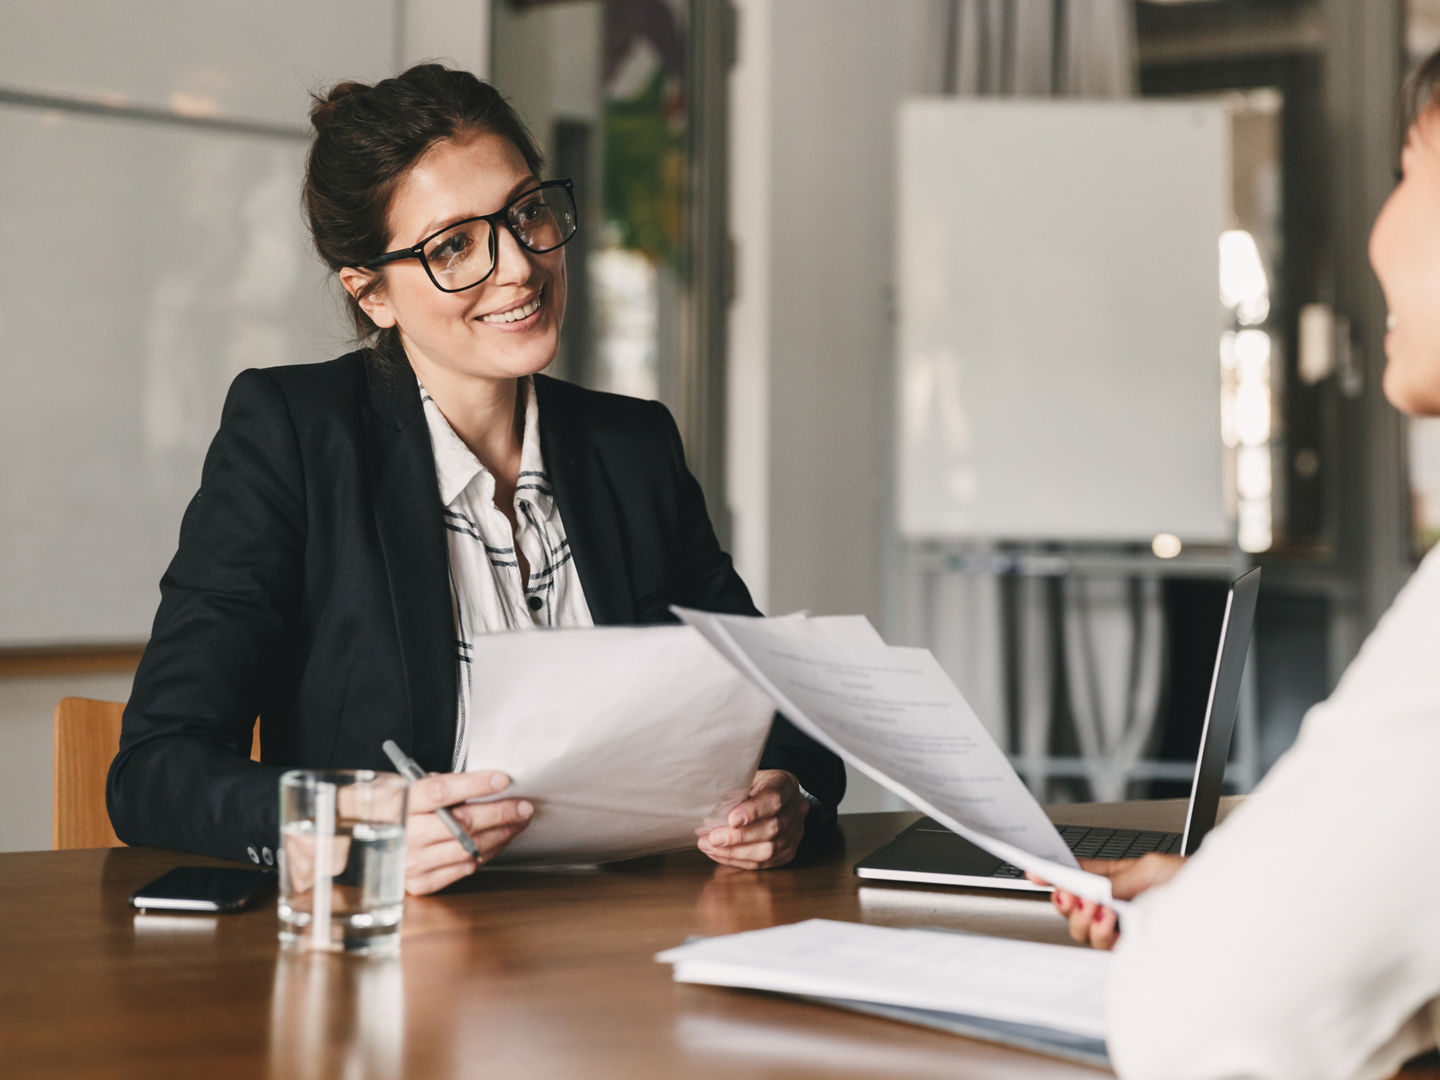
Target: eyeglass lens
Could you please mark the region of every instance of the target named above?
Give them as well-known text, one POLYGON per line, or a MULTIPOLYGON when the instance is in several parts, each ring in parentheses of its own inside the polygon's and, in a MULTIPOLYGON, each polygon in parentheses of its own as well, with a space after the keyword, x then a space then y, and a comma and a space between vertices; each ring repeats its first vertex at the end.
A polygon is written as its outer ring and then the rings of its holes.
MULTIPOLYGON (((472 286, 487 277, 493 268, 497 242, 489 220, 476 220, 462 223, 432 238, 424 247, 424 259, 442 288, 455 291, 472 286)), ((506 207, 506 222, 518 241, 534 253, 544 253, 560 247, 573 236, 576 229, 576 217, 573 199, 569 189, 558 186, 538 189, 506 207)))

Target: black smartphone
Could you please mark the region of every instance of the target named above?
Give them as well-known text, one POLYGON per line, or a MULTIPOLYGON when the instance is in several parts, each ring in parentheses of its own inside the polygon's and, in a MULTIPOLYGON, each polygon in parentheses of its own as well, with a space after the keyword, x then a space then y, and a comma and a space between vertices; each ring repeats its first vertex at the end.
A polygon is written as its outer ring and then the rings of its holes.
POLYGON ((130 903, 135 908, 146 911, 230 912, 244 908, 275 887, 276 874, 247 868, 182 866, 171 870, 131 894, 130 903))

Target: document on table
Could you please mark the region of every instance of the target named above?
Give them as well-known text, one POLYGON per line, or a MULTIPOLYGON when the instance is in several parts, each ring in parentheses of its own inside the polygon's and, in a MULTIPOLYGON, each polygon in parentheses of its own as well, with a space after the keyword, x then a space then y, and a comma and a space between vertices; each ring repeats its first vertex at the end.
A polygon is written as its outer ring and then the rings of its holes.
POLYGON ((673 964, 676 981, 790 993, 980 1037, 1104 1064, 1104 1000, 1111 959, 1110 953, 1068 946, 1043 944, 935 930, 903 929, 817 919, 793 924, 693 941, 658 954, 656 960, 673 964))
POLYGON ((782 713, 800 729, 915 806, 990 853, 1085 898, 1123 910, 1126 904, 1112 899, 1109 879, 1080 870, 1072 853, 957 688, 927 650, 888 646, 863 616, 773 619, 720 615, 676 608, 675 612, 772 697, 782 713))
POLYGON ((530 631, 487 635, 474 642, 471 661, 484 691, 473 698, 460 759, 466 769, 497 769, 511 777, 513 783, 498 798, 525 797, 537 807, 530 824, 510 844, 496 862, 543 864, 597 863, 693 846, 699 834, 720 823, 748 790, 775 712, 771 700, 688 626, 530 631))

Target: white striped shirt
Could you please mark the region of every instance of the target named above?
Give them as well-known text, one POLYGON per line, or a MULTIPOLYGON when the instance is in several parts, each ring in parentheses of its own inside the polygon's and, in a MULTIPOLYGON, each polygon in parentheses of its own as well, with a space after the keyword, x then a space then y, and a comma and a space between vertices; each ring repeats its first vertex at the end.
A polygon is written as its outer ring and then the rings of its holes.
POLYGON ((457 688, 457 721, 454 768, 462 768, 472 704, 483 685, 483 634, 499 631, 557 627, 587 627, 593 624, 541 453, 537 402, 531 377, 519 381, 525 404, 520 470, 514 498, 516 528, 495 504, 495 479, 461 440, 422 385, 420 391, 432 445, 446 529, 456 640, 457 688), (522 583, 516 552, 517 545, 529 567, 528 583, 522 583))

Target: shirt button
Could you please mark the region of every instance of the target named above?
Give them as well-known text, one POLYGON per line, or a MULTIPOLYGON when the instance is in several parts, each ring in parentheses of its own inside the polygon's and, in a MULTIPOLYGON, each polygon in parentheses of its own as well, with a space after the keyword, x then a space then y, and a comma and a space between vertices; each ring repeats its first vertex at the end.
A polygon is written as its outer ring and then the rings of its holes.
POLYGON ((540 611, 543 606, 543 599, 537 595, 533 595, 529 597, 527 602, 530 609, 536 612, 540 611))
POLYGON ((253 844, 247 847, 247 854, 252 862, 258 864, 260 861, 260 856, 253 844))
POLYGON ((274 856, 272 851, 267 845, 260 850, 265 866, 274 866, 274 856))

